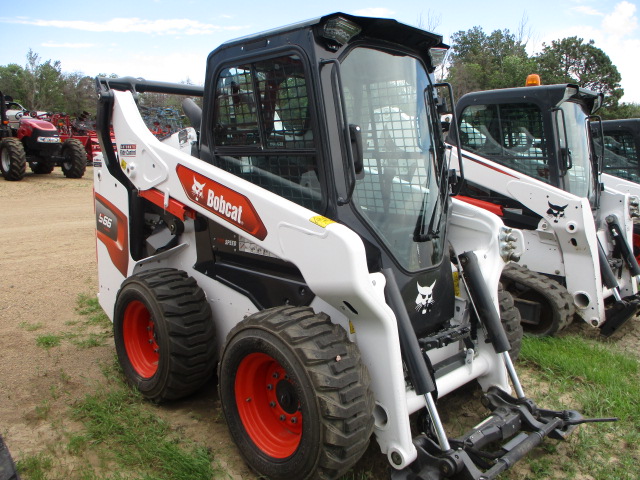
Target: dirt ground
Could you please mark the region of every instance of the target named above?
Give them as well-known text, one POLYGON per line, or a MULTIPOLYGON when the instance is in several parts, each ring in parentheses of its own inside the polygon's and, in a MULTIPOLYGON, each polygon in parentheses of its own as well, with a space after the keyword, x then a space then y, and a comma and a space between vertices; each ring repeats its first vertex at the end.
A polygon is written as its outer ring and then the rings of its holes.
MULTIPOLYGON (((62 341, 59 346, 47 349, 36 344, 37 336, 68 334, 79 317, 76 307, 79 294, 96 295, 97 281, 92 193, 93 173, 89 167, 83 179, 76 180, 66 179, 58 168, 51 175, 34 175, 29 172, 21 182, 8 182, 0 179, 0 431, 16 461, 47 449, 58 456, 51 477, 64 479, 80 466, 69 465, 62 451, 56 451, 55 444, 66 444, 66 436, 81 427, 70 419, 69 406, 92 391, 103 378, 101 366, 113 363, 114 351, 112 339, 107 339, 103 346, 82 349, 67 341, 62 341)), ((187 400, 156 408, 157 412, 186 437, 211 449, 218 464, 224 468, 231 479, 251 479, 255 478, 241 461, 221 416, 215 388, 211 387, 187 400)))
MULTIPOLYGON (((65 443, 65 436, 79 428, 69 417, 69 406, 93 390, 103 377, 101 367, 114 361, 113 340, 107 339, 103 346, 82 349, 64 340, 58 347, 46 349, 36 344, 37 337, 46 334, 56 335, 68 333, 73 323, 79 318, 76 308, 78 294, 94 295, 97 288, 92 192, 93 172, 89 167, 84 178, 77 180, 65 179, 58 168, 50 175, 27 174, 22 182, 0 181, 0 431, 16 460, 41 452, 46 444, 56 458, 54 478, 70 478, 80 466, 65 458, 61 445, 65 443)), ((226 428, 215 389, 213 385, 196 396, 156 409, 158 413, 187 438, 205 445, 212 451, 215 459, 233 480, 256 478, 242 462, 226 428)), ((609 342, 638 356, 640 328, 637 321, 615 334, 609 342)), ((361 472, 375 470, 386 471, 384 459, 374 442, 357 470, 361 472)), ((478 404, 468 409, 465 401, 457 400, 456 413, 476 417, 478 404)), ((597 334, 585 324, 576 324, 572 328, 590 336, 597 334)), ((478 396, 476 391, 461 394, 478 396)))

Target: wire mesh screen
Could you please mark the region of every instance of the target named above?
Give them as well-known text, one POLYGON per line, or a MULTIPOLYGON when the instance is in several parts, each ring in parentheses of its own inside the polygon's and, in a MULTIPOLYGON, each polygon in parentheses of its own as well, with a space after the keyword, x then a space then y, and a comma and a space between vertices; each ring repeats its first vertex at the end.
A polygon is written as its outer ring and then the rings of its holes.
POLYGON ((217 145, 252 145, 260 142, 254 83, 250 65, 246 65, 225 70, 218 80, 216 94, 216 108, 215 139, 217 145))
POLYGON ((309 102, 304 69, 299 57, 292 55, 227 69, 222 73, 217 82, 215 139, 218 146, 253 145, 260 143, 267 148, 280 149, 314 148, 313 135, 310 124, 309 102))
POLYGON ((303 64, 297 55, 289 55, 223 70, 217 82, 214 137, 219 154, 216 160, 219 166, 253 183, 310 209, 319 209, 322 201, 310 112, 306 78, 303 64), (259 156, 254 153, 257 147, 262 147, 259 156))
POLYGON ((320 184, 315 169, 315 157, 303 155, 291 156, 269 155, 243 156, 237 156, 220 155, 219 160, 219 166, 255 184, 289 200, 313 210, 319 209, 322 201, 320 184))
POLYGON ((459 128, 462 147, 475 153, 520 172, 548 183, 549 179, 547 142, 544 133, 542 116, 538 107, 532 104, 519 103, 513 104, 469 106, 463 111, 459 128))
POLYGON ((375 213, 388 214, 410 214, 415 218, 424 207, 425 186, 429 183, 427 176, 433 173, 427 169, 430 143, 429 139, 425 139, 427 151, 423 151, 419 132, 416 108, 416 88, 402 79, 364 85, 359 92, 347 92, 347 109, 350 118, 357 118, 362 128, 364 156, 364 177, 357 182, 356 193, 358 202, 370 215, 375 213))

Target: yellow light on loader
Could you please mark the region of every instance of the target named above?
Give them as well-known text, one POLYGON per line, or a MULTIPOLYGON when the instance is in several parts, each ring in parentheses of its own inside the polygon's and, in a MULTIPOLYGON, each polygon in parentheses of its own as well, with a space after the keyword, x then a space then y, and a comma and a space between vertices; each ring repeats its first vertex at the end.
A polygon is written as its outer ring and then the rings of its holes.
POLYGON ((537 74, 529 74, 526 79, 525 86, 529 87, 530 86, 540 86, 541 84, 540 76, 537 74))

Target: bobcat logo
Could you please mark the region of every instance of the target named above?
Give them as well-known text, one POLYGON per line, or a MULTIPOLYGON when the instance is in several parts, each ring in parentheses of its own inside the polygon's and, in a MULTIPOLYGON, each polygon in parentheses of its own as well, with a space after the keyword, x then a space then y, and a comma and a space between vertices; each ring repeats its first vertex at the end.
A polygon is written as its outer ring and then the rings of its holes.
POLYGON ((204 190, 205 183, 198 183, 194 176, 193 179, 194 182, 191 188, 191 192, 195 199, 202 199, 203 197, 203 188, 204 190))
POLYGON ((421 286, 418 282, 417 285, 418 294, 416 300, 416 305, 415 309, 423 314, 430 312, 434 303, 433 294, 433 288, 435 287, 436 281, 435 281, 429 286, 421 286))
POLYGON ((559 218, 563 218, 565 216, 564 211, 568 205, 560 206, 552 204, 548 201, 549 208, 546 213, 551 216, 553 217, 553 221, 554 223, 558 223, 559 222, 559 218))

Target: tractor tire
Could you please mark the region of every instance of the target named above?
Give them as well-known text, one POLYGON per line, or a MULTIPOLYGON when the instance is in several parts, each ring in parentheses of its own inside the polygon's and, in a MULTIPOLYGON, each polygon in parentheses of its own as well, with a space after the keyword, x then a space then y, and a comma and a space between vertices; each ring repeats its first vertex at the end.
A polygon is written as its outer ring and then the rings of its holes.
POLYGON ((34 174, 50 174, 54 168, 54 164, 51 160, 44 157, 37 157, 36 161, 30 163, 30 168, 34 174))
POLYGON ((1 139, 0 146, 0 170, 5 180, 12 181, 17 181, 22 180, 26 171, 26 156, 24 148, 21 142, 17 138, 11 137, 1 139))
POLYGON ((545 275, 531 271, 519 265, 510 264, 503 270, 501 281, 505 290, 512 294, 517 308, 519 300, 536 303, 540 306, 540 315, 538 321, 534 319, 528 319, 521 309, 522 324, 525 334, 538 337, 553 336, 568 326, 573 320, 575 313, 575 308, 572 297, 563 285, 545 275))
POLYGON ((277 307, 251 315, 234 327, 228 335, 218 370, 219 394, 224 414, 232 436, 247 463, 261 475, 273 479, 331 479, 339 477, 355 464, 367 448, 374 424, 374 401, 368 372, 362 363, 357 345, 349 341, 343 328, 332 323, 326 314, 316 314, 309 307, 277 307))
POLYGON ((14 463, 10 453, 1 435, 0 438, 0 480, 20 480, 14 463))
POLYGON ((64 159, 61 165, 63 173, 67 178, 82 178, 86 170, 87 158, 85 148, 80 141, 76 139, 67 139, 62 146, 62 154, 64 159))
POLYGON ((519 356, 521 348, 524 331, 522 326, 520 313, 514 304, 514 300, 511 294, 504 290, 503 286, 499 283, 498 290, 498 294, 499 310, 501 322, 511 346, 509 353, 512 361, 515 362, 519 356))
POLYGON ((123 284, 117 296, 114 314, 114 337, 117 355, 127 380, 140 391, 145 398, 157 403, 180 398, 195 392, 211 378, 215 369, 215 330, 210 307, 203 292, 198 286, 195 280, 182 271, 166 268, 146 271, 130 276, 123 284))

